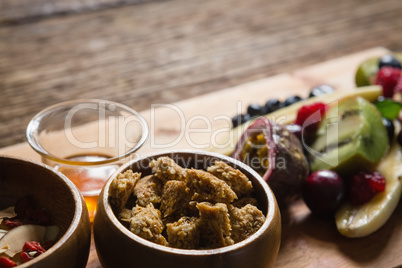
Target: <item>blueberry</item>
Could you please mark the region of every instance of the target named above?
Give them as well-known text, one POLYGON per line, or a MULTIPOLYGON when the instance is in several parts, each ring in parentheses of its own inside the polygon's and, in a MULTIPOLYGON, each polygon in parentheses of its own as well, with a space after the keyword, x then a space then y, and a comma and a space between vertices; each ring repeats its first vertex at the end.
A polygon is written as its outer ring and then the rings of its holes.
POLYGON ((249 105, 247 109, 247 113, 252 117, 263 115, 265 112, 265 108, 260 105, 256 103, 253 103, 249 105))
POLYGON ((393 139, 395 134, 395 128, 393 122, 391 120, 384 118, 382 118, 382 122, 386 129, 388 134, 389 139, 390 143, 393 139))
POLYGON ((277 99, 271 99, 267 101, 265 105, 265 113, 267 113, 267 114, 275 111, 281 108, 281 102, 277 99))
POLYGON ((234 128, 243 123, 241 122, 242 120, 243 115, 241 114, 238 115, 234 115, 236 116, 232 117, 232 127, 234 128))
POLYGON ((302 100, 302 98, 298 96, 293 96, 289 97, 283 102, 282 107, 286 107, 293 104, 298 102, 302 100))
POLYGON ((251 119, 251 115, 247 113, 243 115, 243 121, 244 119, 243 123, 249 121, 251 119))
POLYGON ((402 69, 401 63, 400 63, 398 59, 396 59, 393 55, 389 54, 382 56, 379 61, 379 68, 386 66, 388 66, 396 68, 402 69))
POLYGON ((251 118, 250 114, 246 113, 248 114, 244 114, 236 115, 232 118, 232 124, 233 128, 237 127, 237 126, 242 124, 250 120, 251 118))
POLYGON ((320 85, 318 85, 312 88, 312 89, 309 95, 309 98, 314 97, 321 96, 326 94, 333 93, 335 90, 332 86, 324 84, 320 85))

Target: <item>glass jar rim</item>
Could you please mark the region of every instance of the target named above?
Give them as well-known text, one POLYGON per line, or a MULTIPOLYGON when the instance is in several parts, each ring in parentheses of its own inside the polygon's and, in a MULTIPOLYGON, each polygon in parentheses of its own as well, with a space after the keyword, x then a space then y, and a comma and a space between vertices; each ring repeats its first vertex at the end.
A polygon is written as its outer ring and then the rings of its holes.
POLYGON ((34 150, 42 156, 52 161, 69 165, 91 166, 100 165, 111 163, 124 159, 138 150, 144 144, 148 137, 149 132, 148 128, 148 124, 143 116, 139 113, 126 105, 112 101, 100 99, 76 99, 73 100, 57 103, 46 108, 37 113, 30 121, 26 129, 26 137, 29 144, 34 150), (59 157, 49 152, 41 146, 39 141, 35 137, 35 133, 39 125, 41 119, 46 115, 58 108, 67 107, 86 103, 104 103, 108 105, 112 104, 130 113, 136 117, 142 126, 141 136, 137 143, 129 150, 117 156, 111 157, 106 159, 94 161, 80 161, 59 157))

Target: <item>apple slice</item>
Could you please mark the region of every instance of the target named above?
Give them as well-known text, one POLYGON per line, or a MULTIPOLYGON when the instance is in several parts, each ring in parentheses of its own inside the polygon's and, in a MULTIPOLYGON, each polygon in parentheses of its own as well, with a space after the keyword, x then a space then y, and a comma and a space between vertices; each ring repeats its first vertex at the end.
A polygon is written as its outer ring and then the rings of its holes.
POLYGON ((366 236, 378 230, 389 219, 399 202, 402 190, 402 148, 395 141, 389 152, 376 169, 386 178, 386 186, 385 191, 377 194, 367 203, 361 206, 353 206, 348 203, 344 204, 337 212, 335 216, 336 224, 338 231, 344 236, 353 238, 366 236))
POLYGON ((0 211, 0 219, 7 218, 12 218, 16 216, 16 214, 14 210, 14 206, 12 206, 5 209, 1 210, 0 211))
POLYGON ((0 240, 8 231, 3 229, 0 229, 0 240))
POLYGON ((38 225, 23 225, 12 229, 5 234, 0 241, 0 253, 4 253, 11 257, 12 257, 16 254, 21 251, 25 242, 30 241, 35 241, 43 244, 43 239, 46 232, 46 227, 38 225))

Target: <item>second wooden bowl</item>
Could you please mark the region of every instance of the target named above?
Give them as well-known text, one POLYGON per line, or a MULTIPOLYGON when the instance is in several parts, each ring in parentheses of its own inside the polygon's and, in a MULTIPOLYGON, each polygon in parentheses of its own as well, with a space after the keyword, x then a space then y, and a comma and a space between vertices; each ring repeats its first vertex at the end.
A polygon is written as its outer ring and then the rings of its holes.
POLYGON ((228 157, 218 154, 199 151, 181 151, 152 154, 130 162, 122 166, 106 183, 99 197, 97 212, 94 222, 94 235, 98 256, 103 267, 128 267, 169 268, 196 268, 207 267, 211 268, 224 267, 241 267, 266 268, 274 265, 279 249, 281 233, 281 222, 280 213, 274 196, 267 184, 258 174, 245 164, 228 157), (134 234, 121 224, 113 212, 108 200, 109 187, 113 179, 121 172, 131 169, 135 172, 141 172, 143 176, 151 174, 151 170, 148 166, 150 161, 161 156, 168 156, 175 160, 177 164, 188 168, 192 167, 204 170, 216 160, 222 160, 241 171, 252 181, 259 207, 266 216, 266 221, 258 231, 246 239, 233 245, 221 248, 204 250, 188 250, 166 247, 148 241, 134 234))
POLYGON ((54 171, 49 167, 43 164, 28 160, 3 156, 0 156, 0 209, 4 209, 11 206, 14 206, 17 200, 26 196, 31 196, 38 208, 43 208, 49 211, 52 218, 53 223, 59 227, 59 234, 57 242, 48 250, 43 254, 17 267, 30 267, 34 268, 39 267, 78 268, 86 266, 89 254, 91 233, 88 213, 85 202, 75 185, 62 174, 54 171))

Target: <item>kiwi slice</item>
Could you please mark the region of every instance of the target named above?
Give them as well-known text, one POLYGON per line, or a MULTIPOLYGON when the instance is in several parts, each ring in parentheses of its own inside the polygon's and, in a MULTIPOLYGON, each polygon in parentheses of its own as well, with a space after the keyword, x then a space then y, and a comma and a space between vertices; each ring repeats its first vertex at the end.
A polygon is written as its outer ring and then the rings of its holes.
MULTIPOLYGON (((377 74, 379 70, 379 63, 380 57, 375 57, 377 58, 369 58, 362 62, 359 66, 356 72, 355 77, 355 82, 357 87, 361 87, 370 85, 374 85, 377 74)), ((402 62, 402 53, 400 52, 395 52, 391 54, 396 58, 401 62, 402 62)))
POLYGON ((362 62, 359 66, 357 71, 355 75, 355 82, 357 87, 361 87, 365 86, 372 85, 375 83, 375 78, 377 73, 379 69, 378 66, 379 62, 379 58, 369 58, 362 62))
POLYGON ((317 136, 310 147, 306 148, 310 155, 310 163, 311 171, 315 171, 323 169, 330 169, 342 174, 348 174, 357 172, 364 169, 369 170, 385 156, 389 146, 389 142, 386 129, 382 123, 381 115, 374 105, 368 101, 360 97, 355 97, 342 100, 336 105, 332 105, 326 113, 325 119, 322 121, 317 132, 317 136))

